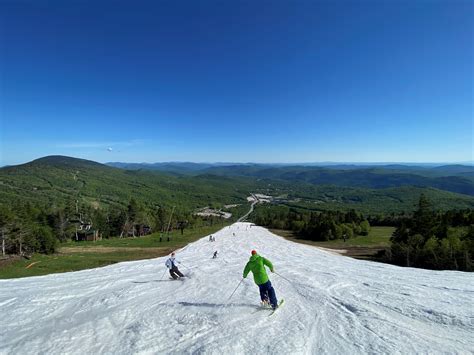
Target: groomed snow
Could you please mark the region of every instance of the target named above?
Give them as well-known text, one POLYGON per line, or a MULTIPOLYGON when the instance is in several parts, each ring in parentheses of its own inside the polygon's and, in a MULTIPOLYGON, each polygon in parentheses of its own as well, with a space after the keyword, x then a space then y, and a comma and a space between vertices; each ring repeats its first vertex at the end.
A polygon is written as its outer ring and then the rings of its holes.
POLYGON ((271 234, 268 230, 245 223, 237 223, 214 234, 217 242, 208 242, 208 236, 186 247, 176 255, 188 269, 181 267, 191 277, 182 281, 170 281, 167 273, 162 280, 165 258, 122 263, 96 269, 38 277, 0 281, 0 354, 53 354, 210 353, 221 354, 260 353, 271 354, 438 353, 472 353, 474 346, 474 274, 449 271, 440 272, 406 268, 357 260, 324 252, 313 247, 290 242, 271 234), (228 303, 228 298, 240 280, 243 268, 254 248, 274 263, 276 271, 293 283, 275 274, 269 274, 278 296, 285 299, 285 305, 270 318, 268 310, 259 309, 258 289, 249 275, 228 303), (212 252, 219 251, 219 258, 212 260, 212 252))

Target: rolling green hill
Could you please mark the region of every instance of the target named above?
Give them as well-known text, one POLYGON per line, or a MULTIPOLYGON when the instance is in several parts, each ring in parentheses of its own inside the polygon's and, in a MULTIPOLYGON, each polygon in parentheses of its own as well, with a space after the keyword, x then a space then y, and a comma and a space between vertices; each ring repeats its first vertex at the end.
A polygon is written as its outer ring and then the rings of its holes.
MULTIPOLYGON (((239 204, 246 207, 246 198, 251 192, 264 193, 274 196, 276 203, 310 210, 347 209, 355 209, 365 213, 411 212, 421 193, 425 193, 433 202, 435 209, 474 208, 474 197, 445 191, 431 186, 427 187, 414 185, 411 174, 396 174, 378 173, 371 170, 347 171, 298 167, 264 168, 260 166, 247 166, 219 167, 204 169, 205 173, 198 175, 180 175, 148 170, 125 170, 86 160, 60 156, 49 156, 22 165, 0 168, 0 204, 7 205, 28 201, 36 205, 49 207, 62 206, 77 200, 82 204, 98 209, 113 206, 126 206, 132 197, 150 209, 160 206, 175 206, 183 213, 189 213, 197 208, 210 205, 239 204), (370 188, 366 185, 374 185, 378 188, 370 188)), ((463 180, 460 188, 466 186, 463 180)), ((453 186, 453 178, 448 183, 453 186)))
POLYGON ((360 165, 342 164, 322 166, 308 165, 302 165, 294 166, 286 164, 259 164, 191 163, 170 162, 166 163, 144 164, 108 163, 108 165, 128 170, 145 170, 160 171, 180 175, 194 175, 209 174, 223 176, 241 176, 263 179, 276 179, 291 182, 305 182, 317 185, 334 185, 348 187, 379 189, 407 186, 413 186, 425 188, 432 188, 474 196, 474 166, 468 165, 447 165, 441 166, 392 164, 388 165, 360 165))
POLYGON ((10 204, 19 199, 45 205, 60 205, 77 198, 84 202, 98 207, 114 205, 124 205, 132 198, 151 206, 156 205, 163 205, 167 206, 176 205, 188 210, 213 204, 245 203, 245 197, 257 187, 252 179, 185 177, 178 177, 158 172, 144 171, 128 171, 85 160, 59 156, 50 156, 33 161, 24 165, 12 166, 0 169, 0 200, 4 203, 10 204))
POLYGON ((414 186, 422 188, 433 188, 467 195, 474 196, 474 180, 468 175, 473 167, 456 168, 442 167, 435 170, 431 169, 421 171, 412 169, 402 170, 399 166, 396 170, 380 167, 370 168, 348 169, 341 170, 332 168, 320 167, 285 166, 286 167, 246 166, 235 165, 235 166, 214 167, 206 169, 207 173, 225 176, 241 176, 282 180, 290 182, 305 182, 316 185, 331 185, 360 188, 379 189, 407 186, 414 186))

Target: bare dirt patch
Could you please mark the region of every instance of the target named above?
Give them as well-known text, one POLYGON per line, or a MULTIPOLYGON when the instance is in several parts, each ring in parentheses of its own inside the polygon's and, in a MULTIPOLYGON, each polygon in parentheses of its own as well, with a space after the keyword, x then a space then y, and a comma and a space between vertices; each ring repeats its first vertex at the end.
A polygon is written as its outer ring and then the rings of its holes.
POLYGON ((285 238, 286 239, 297 243, 310 245, 322 250, 335 254, 340 255, 347 256, 359 259, 372 259, 377 256, 378 253, 385 249, 385 247, 375 246, 354 246, 348 245, 343 248, 332 246, 327 242, 319 242, 301 239, 297 238, 292 231, 274 229, 270 229, 270 231, 285 238))
POLYGON ((8 256, 0 258, 0 267, 3 267, 8 265, 14 262, 22 259, 22 257, 18 255, 10 255, 12 256, 8 256))
MULTIPOLYGON (((347 252, 349 252, 345 249, 336 249, 321 247, 315 246, 315 247, 324 251, 326 251, 332 254, 343 255, 347 255, 347 252)), ((307 244, 306 242, 305 244, 307 244)))

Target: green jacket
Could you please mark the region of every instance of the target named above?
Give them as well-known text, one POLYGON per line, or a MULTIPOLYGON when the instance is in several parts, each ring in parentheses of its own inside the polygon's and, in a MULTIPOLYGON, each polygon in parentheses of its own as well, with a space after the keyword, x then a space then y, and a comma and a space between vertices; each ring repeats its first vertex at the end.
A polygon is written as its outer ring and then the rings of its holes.
POLYGON ((264 266, 267 265, 273 273, 273 266, 271 262, 267 259, 256 254, 250 257, 249 261, 246 265, 243 272, 243 278, 246 278, 249 272, 252 271, 255 283, 259 285, 266 283, 269 279, 266 270, 264 266))

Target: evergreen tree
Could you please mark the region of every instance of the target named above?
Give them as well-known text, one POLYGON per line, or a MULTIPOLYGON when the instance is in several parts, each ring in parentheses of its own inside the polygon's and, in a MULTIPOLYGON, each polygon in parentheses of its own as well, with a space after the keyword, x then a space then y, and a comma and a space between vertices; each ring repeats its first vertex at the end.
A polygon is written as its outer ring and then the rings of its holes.
POLYGON ((7 241, 10 237, 10 232, 12 228, 12 225, 14 218, 12 211, 4 206, 0 206, 0 234, 2 255, 6 255, 6 247, 7 241))
POLYGON ((391 239, 392 243, 402 243, 407 241, 408 240, 409 232, 409 228, 407 227, 407 223, 408 222, 404 221, 396 228, 392 235, 391 239))
POLYGON ((414 213, 413 218, 413 223, 412 230, 410 234, 419 234, 426 240, 432 236, 436 221, 434 212, 432 210, 432 204, 424 194, 421 194, 419 200, 417 209, 414 213))
POLYGON ((35 244, 39 252, 46 254, 50 254, 55 252, 57 245, 57 240, 54 236, 50 228, 45 226, 35 228, 32 235, 36 238, 35 244))

